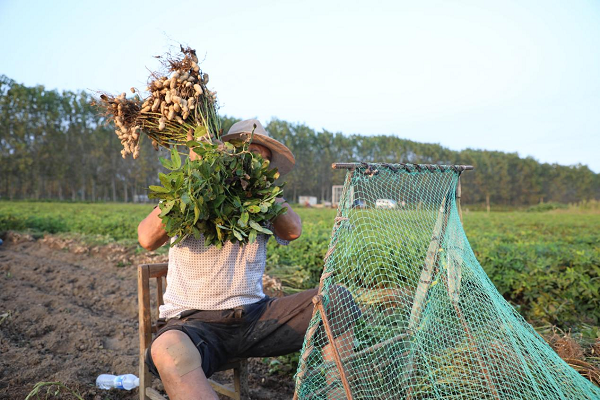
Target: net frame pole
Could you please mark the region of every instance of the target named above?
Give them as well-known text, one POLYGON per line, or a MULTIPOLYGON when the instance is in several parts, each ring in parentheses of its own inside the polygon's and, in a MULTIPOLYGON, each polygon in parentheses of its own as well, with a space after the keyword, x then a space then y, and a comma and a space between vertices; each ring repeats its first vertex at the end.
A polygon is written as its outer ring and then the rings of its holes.
MULTIPOLYGON (((318 292, 315 298, 321 296, 325 280, 327 278, 333 274, 330 272, 326 272, 327 268, 327 261, 334 250, 336 245, 335 238, 341 222, 347 219, 342 216, 342 207, 338 205, 338 207, 331 234, 331 239, 329 247, 324 258, 324 262, 323 273, 320 279, 318 292)), ((318 324, 316 324, 306 332, 306 344, 305 349, 300 358, 302 362, 300 371, 298 372, 293 400, 299 400, 299 384, 306 372, 306 361, 309 355, 314 349, 314 347, 311 342, 318 327, 318 324)), ((350 186, 351 179, 354 173, 354 168, 348 171, 344 184, 344 188, 340 199, 345 199, 350 186)), ((314 305, 311 320, 313 320, 318 310, 317 304, 313 300, 314 305)), ((334 353, 339 355, 335 341, 331 341, 331 345, 334 350, 334 353)), ((324 312, 322 312, 321 316, 323 320, 326 318, 324 312)), ((344 374, 341 370, 340 374, 344 374)), ((344 375, 343 375, 346 380, 345 373, 344 375)))
MULTIPOLYGON (((461 284, 463 259, 461 255, 464 250, 464 248, 461 238, 459 245, 455 247, 451 247, 447 249, 448 254, 447 265, 448 293, 451 300, 457 303, 459 299, 459 295, 461 284)), ((460 221, 462 226, 463 220, 460 200, 462 192, 461 183, 461 173, 458 177, 455 198, 460 221)))
POLYGON ((348 400, 352 400, 353 398, 348 380, 346 374, 345 370, 343 366, 340 354, 327 317, 324 309, 322 299, 322 295, 318 295, 313 298, 313 303, 315 304, 315 308, 319 311, 323 325, 325 331, 330 344, 332 346, 333 352, 334 361, 338 370, 346 395, 348 400))
POLYGON ((461 206, 461 197, 462 193, 461 182, 461 174, 458 175, 458 180, 456 190, 456 196, 455 194, 456 199, 456 203, 461 224, 463 223, 463 216, 461 206))
POLYGON ((346 169, 353 170, 359 167, 369 167, 386 166, 395 170, 398 169, 403 169, 410 171, 425 169, 432 171, 443 171, 447 169, 453 169, 457 171, 473 170, 475 168, 471 165, 450 165, 428 164, 423 164, 401 163, 396 164, 378 163, 343 163, 339 162, 331 164, 333 169, 346 169))
POLYGON ((420 276, 419 283, 415 292, 413 304, 409 320, 408 333, 412 335, 417 325, 423 310, 422 305, 426 297, 429 288, 431 284, 436 262, 438 258, 438 253, 448 220, 447 200, 449 193, 447 193, 443 199, 433 232, 432 239, 430 243, 426 254, 425 263, 420 276))

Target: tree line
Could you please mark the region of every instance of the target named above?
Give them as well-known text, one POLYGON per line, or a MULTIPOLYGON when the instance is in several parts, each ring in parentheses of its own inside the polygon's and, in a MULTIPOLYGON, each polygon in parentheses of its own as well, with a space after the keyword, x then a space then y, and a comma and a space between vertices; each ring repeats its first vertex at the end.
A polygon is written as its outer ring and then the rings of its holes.
MULTIPOLYGON (((43 86, 27 87, 4 76, 0 78, 0 199, 48 199, 90 201, 133 201, 146 193, 147 186, 158 183, 157 175, 161 168, 158 157, 167 155, 165 151, 156 152, 148 140, 142 140, 140 157, 136 160, 120 158, 121 145, 113 129, 91 104, 93 97, 87 92, 45 90, 43 86)), ((472 164, 476 170, 463 173, 463 202, 470 204, 497 204, 515 206, 554 201, 567 203, 600 198, 600 176, 584 165, 567 166, 541 163, 532 158, 521 158, 515 153, 467 149, 456 152, 437 144, 421 143, 388 135, 369 136, 344 134, 325 130, 318 132, 305 125, 274 119, 265 125, 271 136, 289 146, 296 158, 296 169, 286 176, 285 198, 295 201, 301 195, 315 196, 322 201, 331 201, 332 185, 342 184, 345 171, 331 170, 331 163, 352 161, 458 164, 472 164)), ((239 119, 223 116, 224 132, 239 119)))

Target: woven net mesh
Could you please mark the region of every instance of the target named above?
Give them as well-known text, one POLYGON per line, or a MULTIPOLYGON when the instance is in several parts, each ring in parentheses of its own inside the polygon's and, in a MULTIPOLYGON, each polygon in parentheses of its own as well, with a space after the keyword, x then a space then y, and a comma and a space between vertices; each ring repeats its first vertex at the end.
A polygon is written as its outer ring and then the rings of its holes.
POLYGON ((600 390, 564 362, 498 292, 476 259, 463 230, 456 201, 456 193, 461 167, 431 167, 400 164, 357 164, 355 169, 348 171, 334 226, 314 311, 305 339, 296 376, 296 398, 304 399, 600 399, 600 390))

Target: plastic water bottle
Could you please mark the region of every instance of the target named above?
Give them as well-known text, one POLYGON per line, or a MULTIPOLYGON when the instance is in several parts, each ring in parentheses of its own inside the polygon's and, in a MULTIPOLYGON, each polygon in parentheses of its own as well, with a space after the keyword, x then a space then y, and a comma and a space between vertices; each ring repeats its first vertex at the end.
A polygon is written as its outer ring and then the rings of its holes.
POLYGON ((98 376, 96 382, 96 386, 101 389, 106 389, 106 390, 114 388, 121 389, 130 390, 135 388, 139 386, 139 378, 132 374, 120 375, 118 376, 106 374, 102 374, 98 376))

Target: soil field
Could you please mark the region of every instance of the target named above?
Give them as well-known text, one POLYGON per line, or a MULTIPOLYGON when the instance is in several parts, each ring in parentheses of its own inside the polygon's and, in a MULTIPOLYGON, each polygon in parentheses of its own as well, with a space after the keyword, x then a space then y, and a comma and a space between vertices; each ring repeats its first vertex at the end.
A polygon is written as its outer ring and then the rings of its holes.
MULTIPOLYGON (((86 399, 138 399, 137 389, 130 392, 117 390, 105 391, 94 388, 95 379, 100 373, 122 374, 129 373, 138 374, 137 275, 135 265, 147 262, 163 262, 167 256, 153 253, 138 254, 116 244, 93 247, 88 247, 76 242, 50 236, 37 240, 27 235, 9 234, 0 248, 0 399, 24 399, 36 383, 60 381, 86 399)), ((251 360, 249 381, 252 399, 290 399, 293 394, 292 377, 269 376, 267 366, 259 360, 251 360)), ((230 383, 230 377, 224 372, 213 377, 222 383, 230 383)), ((66 393, 49 398, 75 398, 66 393)), ((162 389, 160 381, 155 379, 153 387, 162 389)))

